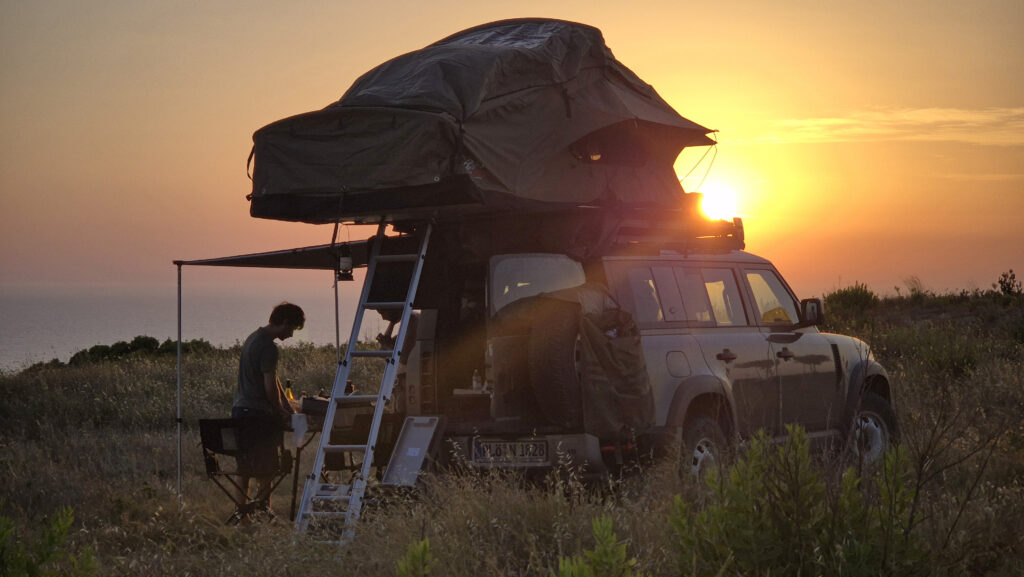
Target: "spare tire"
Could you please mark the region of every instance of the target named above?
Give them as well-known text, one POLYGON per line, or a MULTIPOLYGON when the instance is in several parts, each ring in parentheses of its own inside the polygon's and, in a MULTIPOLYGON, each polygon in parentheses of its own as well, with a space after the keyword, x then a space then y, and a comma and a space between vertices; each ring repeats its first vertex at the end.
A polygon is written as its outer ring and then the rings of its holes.
POLYGON ((581 380, 583 345, 580 335, 580 306, 574 303, 546 299, 539 303, 532 316, 528 344, 528 363, 530 382, 542 414, 549 421, 555 424, 571 427, 580 425, 582 420, 582 403, 581 380))

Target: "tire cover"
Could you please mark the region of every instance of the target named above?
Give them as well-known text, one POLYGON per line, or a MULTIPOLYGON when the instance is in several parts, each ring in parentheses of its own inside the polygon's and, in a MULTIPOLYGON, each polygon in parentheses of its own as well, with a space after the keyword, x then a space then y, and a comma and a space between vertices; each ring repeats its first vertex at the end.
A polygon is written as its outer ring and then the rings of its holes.
POLYGON ((582 351, 580 339, 580 308, 573 303, 541 299, 533 312, 527 354, 530 381, 541 412, 549 422, 568 427, 580 426, 582 417, 581 390, 582 351))
POLYGON ((541 308, 545 311, 557 311, 558 320, 543 314, 535 316, 531 332, 531 381, 546 417, 557 423, 574 424, 578 422, 576 407, 581 407, 584 431, 605 438, 645 431, 653 425, 654 415, 653 397, 646 368, 639 331, 631 315, 619 307, 603 285, 590 283, 542 295, 540 300, 560 301, 541 308), (576 316, 573 329, 566 327, 566 310, 576 316), (578 374, 578 380, 568 378, 578 374))

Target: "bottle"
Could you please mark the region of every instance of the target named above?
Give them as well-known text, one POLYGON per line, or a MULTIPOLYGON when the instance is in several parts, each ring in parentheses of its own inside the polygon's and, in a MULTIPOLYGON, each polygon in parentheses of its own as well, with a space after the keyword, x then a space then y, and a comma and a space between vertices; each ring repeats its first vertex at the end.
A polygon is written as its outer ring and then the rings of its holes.
POLYGON ((478 369, 474 369, 472 377, 472 389, 479 392, 482 388, 482 380, 478 369))

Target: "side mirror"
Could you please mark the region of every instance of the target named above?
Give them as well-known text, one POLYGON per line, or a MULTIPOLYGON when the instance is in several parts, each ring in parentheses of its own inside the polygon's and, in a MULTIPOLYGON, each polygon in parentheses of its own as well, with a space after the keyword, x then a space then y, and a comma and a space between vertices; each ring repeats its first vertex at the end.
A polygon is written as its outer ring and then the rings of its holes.
POLYGON ((823 302, 820 298, 802 299, 800 305, 801 325, 806 326, 817 326, 824 323, 824 311, 823 302))

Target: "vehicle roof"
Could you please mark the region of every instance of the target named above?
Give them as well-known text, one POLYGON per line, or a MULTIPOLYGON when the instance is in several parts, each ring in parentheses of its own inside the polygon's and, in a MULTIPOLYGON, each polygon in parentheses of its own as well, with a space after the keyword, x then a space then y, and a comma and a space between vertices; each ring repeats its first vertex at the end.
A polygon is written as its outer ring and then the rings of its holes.
POLYGON ((746 264, 762 264, 771 265, 770 261, 764 258, 745 251, 736 250, 719 252, 715 251, 698 252, 694 251, 684 253, 675 251, 663 250, 659 254, 637 255, 612 255, 604 257, 604 260, 620 260, 624 261, 645 260, 655 260, 676 262, 681 261, 714 262, 724 262, 746 264))

